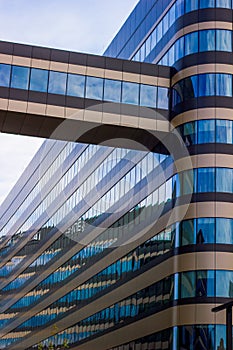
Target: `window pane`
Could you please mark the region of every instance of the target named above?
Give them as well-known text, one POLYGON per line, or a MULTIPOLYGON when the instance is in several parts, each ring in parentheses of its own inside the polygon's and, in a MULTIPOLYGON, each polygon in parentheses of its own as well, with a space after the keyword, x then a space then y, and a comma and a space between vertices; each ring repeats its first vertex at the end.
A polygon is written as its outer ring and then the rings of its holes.
POLYGON ((67 91, 67 95, 78 97, 84 97, 85 83, 85 76, 72 74, 68 74, 67 91))
POLYGON ((194 33, 189 34, 185 36, 185 55, 193 54, 194 53, 198 52, 198 32, 194 32, 194 33))
POLYGON ((216 243, 223 244, 233 244, 233 219, 221 218, 217 218, 216 221, 216 243))
POLYGON ((215 120, 202 120, 198 121, 198 142, 199 144, 206 143, 214 143, 215 141, 215 120))
POLYGON ((181 38, 177 40, 174 46, 175 50, 175 61, 176 61, 183 57, 184 55, 184 37, 181 37, 181 38))
POLYGON ((193 244, 197 243, 196 242, 196 231, 195 224, 196 224, 195 220, 186 220, 182 222, 180 226, 180 241, 182 246, 193 244))
POLYGON ((30 90, 38 91, 43 92, 47 92, 48 80, 48 71, 46 70, 32 68, 31 70, 30 83, 30 90))
POLYGON ((186 0, 185 3, 185 11, 186 13, 191 11, 199 9, 198 8, 198 0, 186 0))
POLYGON ((215 169, 211 168, 202 168, 198 169, 198 192, 215 192, 215 169))
POLYGON ((215 49, 215 30, 203 30, 199 32, 199 41, 200 51, 214 51, 215 49))
POLYGON ((225 143, 232 144, 233 142, 233 122, 229 120, 216 120, 216 142, 219 143, 225 143))
POLYGON ((0 86, 7 87, 9 87, 10 83, 10 79, 11 67, 10 65, 2 64, 0 64, 0 86))
POLYGON ((218 192, 222 192, 233 193, 233 169, 219 168, 217 168, 216 171, 216 181, 217 179, 216 190, 218 192))
POLYGON ((88 76, 87 78, 86 87, 86 98, 101 100, 103 99, 103 79, 101 78, 92 77, 88 76))
POLYGON ((17 66, 13 66, 12 69, 11 87, 16 88, 28 90, 29 76, 29 68, 17 66))
POLYGON ((225 51, 232 52, 232 32, 228 30, 216 30, 216 50, 221 51, 225 51))
POLYGON ((138 104, 139 102, 139 84, 126 82, 123 82, 122 95, 122 103, 134 104, 138 104))
POLYGON ((197 131, 196 133, 197 123, 195 122, 189 122, 191 123, 186 123, 183 128, 183 139, 186 145, 189 146, 197 143, 197 131))
POLYGON ((232 75, 228 74, 216 74, 216 95, 219 96, 227 96, 231 97, 232 95, 232 75))
POLYGON ((215 6, 215 4, 214 0, 200 0, 200 8, 211 8, 215 6))
POLYGON ((231 0, 216 0, 216 7, 229 8, 231 8, 231 0))
POLYGON ((104 100, 106 100, 114 102, 120 102, 121 100, 121 81, 111 80, 106 79, 104 85, 104 100))
POLYGON ((67 74, 64 73, 51 71, 49 75, 49 84, 48 91, 49 93, 60 94, 64 95, 66 91, 66 82, 67 74))
POLYGON ((157 88, 155 86, 145 85, 142 84, 141 86, 140 95, 140 105, 143 106, 149 107, 156 108, 156 92, 157 88))
POLYGON ((215 219, 213 218, 199 218, 197 221, 197 242, 198 244, 207 243, 214 243, 215 241, 215 219))
POLYGON ((169 89, 165 88, 158 87, 158 91, 157 104, 157 108, 166 109, 168 109, 169 100, 168 99, 168 90, 169 89))
POLYGON ((217 280, 216 287, 216 296, 219 297, 228 297, 232 298, 233 296, 233 271, 216 271, 216 282, 217 280))
POLYGON ((215 74, 202 74, 200 75, 199 76, 199 96, 214 96, 216 93, 216 79, 215 74))
POLYGON ((197 271, 196 291, 196 295, 197 297, 208 296, 208 297, 215 296, 215 280, 214 271, 197 271))
POLYGON ((182 195, 191 194, 194 192, 195 192, 195 183, 196 171, 195 169, 193 170, 188 170, 183 172, 182 175, 182 195))
POLYGON ((181 298, 186 298, 195 297, 196 283, 196 275, 194 271, 190 271, 192 272, 187 272, 181 273, 181 298))

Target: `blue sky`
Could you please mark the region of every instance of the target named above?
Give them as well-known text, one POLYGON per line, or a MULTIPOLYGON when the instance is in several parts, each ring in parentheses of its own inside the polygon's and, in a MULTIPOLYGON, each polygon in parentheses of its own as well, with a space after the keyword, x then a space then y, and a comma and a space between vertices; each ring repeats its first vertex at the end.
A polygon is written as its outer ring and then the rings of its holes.
MULTIPOLYGON (((27 0, 0 0, 0 40, 2 40, 25 43, 91 53, 102 54, 105 49, 108 45, 138 1, 139 0, 27 0)), ((4 134, 0 134, 0 204, 21 174, 41 144, 41 139, 4 134)))

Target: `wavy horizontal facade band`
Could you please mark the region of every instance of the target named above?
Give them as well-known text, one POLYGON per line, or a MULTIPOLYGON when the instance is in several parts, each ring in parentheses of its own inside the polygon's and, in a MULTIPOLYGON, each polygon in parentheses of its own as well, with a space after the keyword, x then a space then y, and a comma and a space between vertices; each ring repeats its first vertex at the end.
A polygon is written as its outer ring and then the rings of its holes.
POLYGON ((102 56, 91 55, 0 41, 0 131, 50 138, 42 146, 0 208, 0 348, 12 350, 54 349, 147 350, 227 350, 226 323, 224 310, 214 315, 212 309, 233 299, 232 247, 233 243, 233 74, 232 44, 233 0, 141 0, 102 56))

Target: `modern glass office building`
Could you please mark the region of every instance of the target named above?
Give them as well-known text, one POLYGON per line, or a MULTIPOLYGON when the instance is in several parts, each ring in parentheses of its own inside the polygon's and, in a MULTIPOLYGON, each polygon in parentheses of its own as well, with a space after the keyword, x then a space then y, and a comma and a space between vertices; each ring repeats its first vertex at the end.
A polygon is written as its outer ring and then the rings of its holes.
POLYGON ((226 350, 225 313, 212 313, 212 308, 233 299, 233 68, 232 42, 233 0, 141 0, 105 52, 103 58, 9 43, 0 43, 0 109, 1 131, 46 136, 60 126, 64 116, 73 115, 75 108, 89 110, 85 117, 75 114, 72 119, 90 122, 103 123, 104 140, 91 125, 83 138, 79 135, 78 139, 89 143, 46 140, 2 205, 0 212, 1 239, 0 246, 0 349, 28 349, 121 350, 226 350), (97 144, 112 138, 120 147, 110 147, 110 143, 97 144), (44 115, 54 117, 52 121, 45 121, 44 115), (121 141, 120 137, 131 140, 128 144, 121 141))

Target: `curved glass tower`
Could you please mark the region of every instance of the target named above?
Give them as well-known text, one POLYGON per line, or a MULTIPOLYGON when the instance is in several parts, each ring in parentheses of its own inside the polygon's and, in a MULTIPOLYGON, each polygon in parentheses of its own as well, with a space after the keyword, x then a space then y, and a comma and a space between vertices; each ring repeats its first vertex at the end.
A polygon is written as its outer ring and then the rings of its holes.
MULTIPOLYGON (((226 350, 225 312, 213 313, 213 308, 233 299, 233 112, 233 67, 232 42, 233 0, 141 0, 105 52, 105 59, 85 56, 86 63, 72 53, 6 43, 0 45, 0 94, 2 131, 11 132, 10 117, 17 115, 23 126, 24 133, 32 133, 28 117, 33 114, 39 136, 45 131, 42 116, 58 116, 53 125, 58 128, 61 119, 75 108, 82 110, 81 102, 86 104, 85 108, 98 105, 94 112, 104 114, 106 102, 114 103, 115 112, 111 109, 111 121, 114 126, 115 140, 120 134, 116 130, 131 130, 129 147, 114 148, 98 144, 98 133, 91 134, 93 144, 48 140, 42 146, 1 207, 0 216, 1 235, 0 248, 0 349, 31 349, 118 350, 226 350), (154 129, 158 132, 155 147, 145 148, 154 129), (137 129, 151 131, 146 134, 136 134, 137 129), (127 106, 123 113, 122 103, 127 106), (138 143, 144 146, 138 150, 138 143)), ((108 124, 106 115, 100 120, 104 125, 108 124)))

